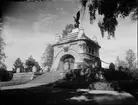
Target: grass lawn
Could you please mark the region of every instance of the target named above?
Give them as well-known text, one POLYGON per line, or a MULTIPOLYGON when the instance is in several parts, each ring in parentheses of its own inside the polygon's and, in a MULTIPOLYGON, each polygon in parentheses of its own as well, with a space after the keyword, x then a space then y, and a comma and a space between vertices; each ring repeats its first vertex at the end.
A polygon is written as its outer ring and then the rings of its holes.
MULTIPOLYGON (((60 80, 53 83, 41 85, 40 86, 36 86, 28 88, 23 88, 15 89, 17 88, 11 89, 2 90, 1 93, 2 101, 3 105, 7 105, 11 104, 16 105, 32 105, 30 104, 37 105, 55 104, 90 104, 99 105, 99 101, 104 100, 103 102, 105 103, 106 102, 111 104, 112 102, 117 104, 122 102, 120 100, 119 98, 116 98, 121 95, 115 96, 119 93, 112 92, 97 92, 99 91, 95 92, 99 94, 89 93, 85 91, 78 91, 77 86, 80 87, 77 83, 67 82, 63 80, 60 80), (109 93, 113 93, 113 94, 109 94, 109 93), (113 95, 114 93, 116 94, 114 95, 113 95), (75 86, 76 88, 74 88, 75 86), (115 98, 115 102, 114 100, 115 98)), ((132 101, 135 99, 133 99, 128 98, 126 102, 128 103, 132 100, 132 101)), ((132 103, 130 103, 130 104, 134 104, 132 103)), ((124 102, 123 104, 125 104, 124 102)))
MULTIPOLYGON (((5 105, 13 104, 14 105, 32 105, 30 104, 37 105, 56 104, 90 104, 99 105, 99 101, 103 103, 105 103, 105 102, 109 104, 114 103, 119 104, 117 103, 122 103, 122 100, 122 99, 119 98, 126 98, 119 95, 123 93, 115 93, 115 95, 111 94, 102 93, 98 92, 98 94, 91 94, 87 92, 83 91, 77 91, 80 87, 80 89, 84 89, 88 88, 88 84, 84 83, 81 83, 81 84, 76 81, 72 82, 68 82, 59 78, 62 78, 58 72, 54 73, 56 72, 49 74, 43 74, 37 78, 29 82, 25 85, 13 86, 13 88, 7 86, 7 89, 4 89, 4 87, 0 88, 2 89, 0 94, 2 98, 1 97, 1 102, 5 105), (38 83, 42 85, 34 86, 32 85, 37 85, 38 83), (103 101, 104 100, 106 101, 103 101)), ((126 103, 135 105, 135 103, 131 103, 128 102, 134 101, 132 102, 135 102, 134 99, 135 98, 127 98, 123 103, 123 104, 127 104, 126 103)))

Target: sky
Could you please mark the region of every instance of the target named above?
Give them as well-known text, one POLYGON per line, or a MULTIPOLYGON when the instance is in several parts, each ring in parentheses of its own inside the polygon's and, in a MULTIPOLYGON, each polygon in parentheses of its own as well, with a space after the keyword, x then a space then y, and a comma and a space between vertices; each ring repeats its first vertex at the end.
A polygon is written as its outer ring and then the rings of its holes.
MULTIPOLYGON (((12 3, 8 10, 4 13, 3 18, 4 16, 4 24, 2 33, 4 40, 6 44, 5 48, 5 52, 7 57, 5 60, 6 65, 8 70, 11 70, 16 59, 21 58, 24 63, 30 55, 34 56, 32 57, 41 64, 41 60, 42 54, 43 54, 47 44, 54 44, 55 42, 55 37, 57 33, 61 34, 63 29, 65 28, 66 24, 73 24, 74 22, 73 16, 75 16, 77 12, 80 8, 80 3, 76 0, 48 0, 50 1, 42 2, 16 2, 12 3)), ((116 29, 115 36, 116 37, 109 40, 107 39, 107 35, 106 33, 104 38, 102 38, 100 30, 98 27, 97 23, 99 19, 101 19, 100 15, 92 26, 89 21, 89 15, 87 11, 86 12, 81 22, 81 27, 84 28, 85 33, 88 37, 92 39, 95 35, 97 37, 97 41, 98 41, 101 47, 100 52, 100 58, 104 61, 109 63, 111 62, 115 62, 117 55, 121 59, 125 59, 125 54, 128 49, 132 49, 136 54, 137 52, 137 23, 133 21, 128 17, 124 19, 118 19, 119 23, 116 29)), ((103 67, 107 67, 110 65, 104 64, 102 64, 103 67)))

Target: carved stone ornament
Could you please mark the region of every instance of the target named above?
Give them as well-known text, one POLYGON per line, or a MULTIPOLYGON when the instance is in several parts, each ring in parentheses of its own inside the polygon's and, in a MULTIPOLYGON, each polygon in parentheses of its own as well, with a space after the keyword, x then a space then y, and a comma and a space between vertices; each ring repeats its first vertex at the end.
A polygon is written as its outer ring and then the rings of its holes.
POLYGON ((64 52, 68 52, 68 47, 64 47, 63 50, 64 48, 64 52))
POLYGON ((65 45, 63 46, 64 52, 68 52, 69 46, 70 45, 65 45))

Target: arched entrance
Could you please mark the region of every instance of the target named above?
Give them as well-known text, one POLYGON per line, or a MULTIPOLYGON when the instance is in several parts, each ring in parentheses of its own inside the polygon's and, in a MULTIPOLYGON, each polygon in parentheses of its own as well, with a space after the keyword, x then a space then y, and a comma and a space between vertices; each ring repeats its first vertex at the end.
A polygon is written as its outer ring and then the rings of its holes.
POLYGON ((66 72, 74 68, 74 65, 75 59, 72 55, 68 54, 63 56, 62 56, 59 63, 58 68, 58 70, 61 70, 62 72, 66 72))

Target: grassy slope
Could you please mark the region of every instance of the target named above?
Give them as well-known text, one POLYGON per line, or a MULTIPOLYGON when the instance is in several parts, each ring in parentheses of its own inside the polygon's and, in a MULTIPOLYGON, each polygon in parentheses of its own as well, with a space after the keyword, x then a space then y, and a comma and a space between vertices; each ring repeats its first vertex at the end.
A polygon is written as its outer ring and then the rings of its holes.
MULTIPOLYGON (((16 105, 17 103, 18 105, 21 104, 25 105, 27 104, 42 105, 50 103, 54 104, 55 103, 68 103, 68 104, 73 102, 74 103, 73 101, 69 101, 66 99, 72 98, 70 97, 75 96, 83 94, 84 93, 79 93, 75 91, 75 87, 76 88, 80 87, 85 88, 85 86, 83 87, 76 82, 76 83, 60 81, 57 80, 61 78, 60 74, 57 72, 58 73, 50 74, 46 74, 46 73, 33 80, 34 81, 28 82, 31 84, 35 84, 42 82, 40 83, 45 83, 45 85, 38 86, 34 87, 26 88, 14 89, 2 90, 2 92, 1 94, 3 99, 2 100, 4 103, 4 105, 9 105, 9 103, 16 105), (55 83, 53 83, 49 84, 51 82, 53 82, 55 83), (55 82, 53 81, 58 81, 57 82, 55 82), (9 101, 4 101, 7 100, 9 101)), ((91 103, 97 103, 93 100, 91 103)), ((74 102, 77 103, 79 102, 74 102)), ((81 103, 83 103, 82 101, 81 103)), ((80 102, 79 103, 80 105, 80 102)), ((85 103, 86 105, 86 102, 85 103)))
POLYGON ((45 73, 41 75, 38 76, 32 80, 31 79, 31 78, 33 74, 31 74, 31 73, 26 76, 26 74, 22 75, 18 74, 20 75, 15 75, 15 79, 14 77, 11 81, 4 82, 0 82, 0 87, 11 86, 9 88, 14 86, 15 87, 14 85, 22 85, 28 83, 26 84, 31 84, 29 83, 34 84, 38 84, 43 83, 47 84, 58 80, 61 79, 61 76, 59 72, 53 72, 49 73, 45 73))
MULTIPOLYGON (((30 104, 37 105, 52 104, 57 103, 71 103, 73 102, 66 100, 73 96, 81 95, 82 93, 77 92, 76 94, 75 89, 62 88, 57 88, 55 87, 60 87, 55 85, 62 84, 64 84, 65 86, 64 81, 57 81, 57 82, 46 85, 36 86, 38 87, 33 87, 25 89, 14 89, 2 90, 2 98, 4 105, 9 105, 9 103, 16 105, 22 104, 25 105, 27 104, 30 105, 30 104), (8 101, 3 101, 6 100, 7 100, 8 98, 8 101)), ((63 86, 60 85, 60 86, 61 87, 63 86)), ((94 101, 93 101, 94 103, 96 102, 94 101)))
POLYGON ((50 83, 58 80, 62 78, 62 75, 61 77, 60 72, 56 71, 52 72, 48 72, 47 74, 47 72, 39 76, 33 80, 28 83, 50 83))
MULTIPOLYGON (((122 102, 118 96, 110 94, 107 94, 99 92, 98 92, 97 96, 96 94, 91 94, 84 91, 76 91, 75 87, 74 89, 74 85, 72 82, 68 82, 61 80, 55 82, 50 84, 33 87, 24 89, 25 88, 19 89, 14 89, 2 90, 2 92, 1 92, 3 105, 7 105, 11 104, 16 105, 31 105, 29 104, 38 105, 55 104, 90 104, 99 105, 98 102, 103 100, 104 103, 109 103, 110 101, 110 105, 113 102, 120 103, 122 102), (79 96, 83 101, 72 100, 72 98, 78 98, 79 96), (104 99, 106 98, 107 100, 104 99)), ((135 98, 131 99, 129 98, 124 102, 135 102, 134 99, 135 98)))

